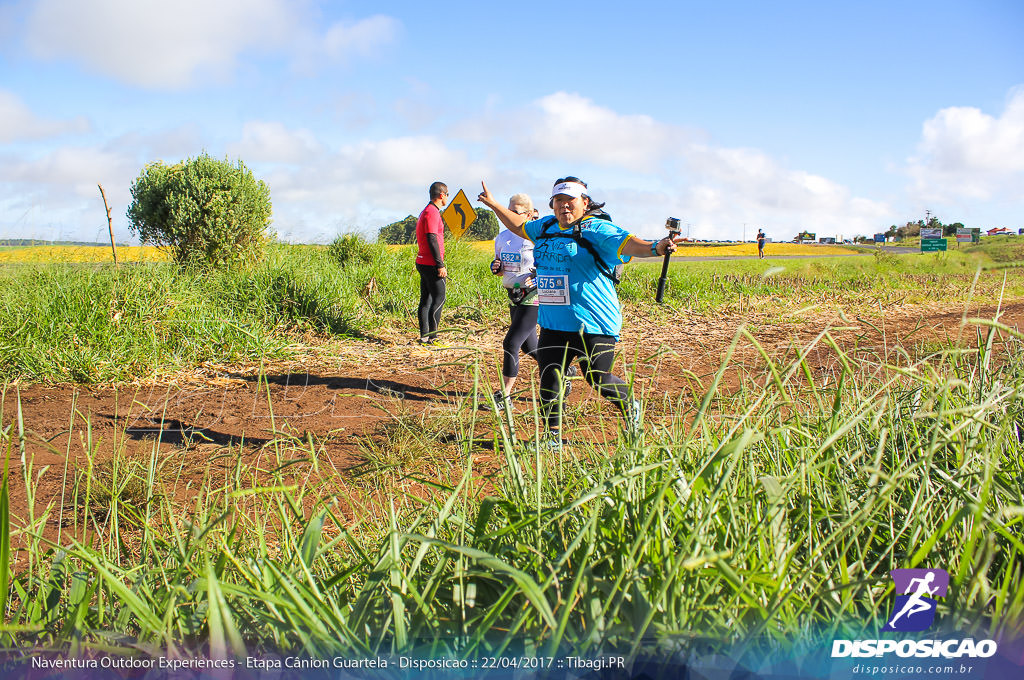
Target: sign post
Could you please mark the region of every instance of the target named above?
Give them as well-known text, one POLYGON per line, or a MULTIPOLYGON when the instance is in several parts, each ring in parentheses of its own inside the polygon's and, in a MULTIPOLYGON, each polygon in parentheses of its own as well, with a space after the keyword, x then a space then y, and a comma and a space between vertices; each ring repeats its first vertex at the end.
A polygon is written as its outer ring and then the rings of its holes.
POLYGON ((968 228, 957 228, 956 238, 959 249, 960 243, 970 243, 974 242, 973 230, 968 228))
POLYGON ((462 189, 460 189, 451 201, 448 206, 442 213, 442 217, 445 224, 457 239, 462 237, 476 219, 476 213, 462 189))
POLYGON ((942 228, 921 228, 920 232, 921 240, 921 253, 926 252, 947 251, 947 242, 942 236, 942 228))

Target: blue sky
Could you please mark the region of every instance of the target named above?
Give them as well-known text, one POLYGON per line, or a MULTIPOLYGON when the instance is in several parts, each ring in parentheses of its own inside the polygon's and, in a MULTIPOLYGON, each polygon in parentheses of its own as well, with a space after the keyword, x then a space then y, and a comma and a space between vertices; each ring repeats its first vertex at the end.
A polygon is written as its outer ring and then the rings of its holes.
POLYGON ((328 242, 341 232, 367 233, 424 207, 428 184, 438 178, 476 198, 481 178, 500 196, 526 191, 543 208, 553 179, 570 173, 584 178, 618 223, 643 237, 660 235, 666 216, 681 217, 694 237, 736 239, 762 228, 775 240, 789 239, 801 229, 848 237, 923 218, 928 209, 941 220, 981 227, 1024 228, 1024 3, 1014 0, 959 2, 592 2, 568 7, 530 1, 489 7, 481 3, 323 2, 308 0, 38 0, 0 3, 0 238, 103 240, 107 229, 97 182, 111 200, 117 239, 131 240, 126 214, 131 183, 148 161, 174 162, 202 153, 242 160, 269 184, 274 207, 273 231, 292 242, 328 242))

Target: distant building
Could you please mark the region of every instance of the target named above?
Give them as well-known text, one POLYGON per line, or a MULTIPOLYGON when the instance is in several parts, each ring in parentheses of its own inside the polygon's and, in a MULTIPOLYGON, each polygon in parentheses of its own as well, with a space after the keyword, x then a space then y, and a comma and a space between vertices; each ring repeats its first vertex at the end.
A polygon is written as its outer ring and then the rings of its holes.
POLYGON ((990 229, 986 232, 989 236, 1001 234, 1007 234, 1011 233, 1009 229, 1004 227, 990 229))

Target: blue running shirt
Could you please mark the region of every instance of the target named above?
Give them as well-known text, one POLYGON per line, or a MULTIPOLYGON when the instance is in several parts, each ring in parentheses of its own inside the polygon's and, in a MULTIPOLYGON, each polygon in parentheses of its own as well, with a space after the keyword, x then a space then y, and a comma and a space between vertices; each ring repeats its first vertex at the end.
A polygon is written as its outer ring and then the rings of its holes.
MULTIPOLYGON (((618 340, 621 331, 622 319, 617 294, 613 282, 600 271, 592 254, 573 241, 571 228, 564 231, 553 217, 527 222, 523 227, 529 239, 535 243, 533 252, 537 275, 540 327, 553 330, 608 335, 618 340)), ((631 259, 621 254, 622 248, 631 236, 626 230, 606 220, 591 218, 581 224, 581 237, 593 245, 608 270, 631 259)))

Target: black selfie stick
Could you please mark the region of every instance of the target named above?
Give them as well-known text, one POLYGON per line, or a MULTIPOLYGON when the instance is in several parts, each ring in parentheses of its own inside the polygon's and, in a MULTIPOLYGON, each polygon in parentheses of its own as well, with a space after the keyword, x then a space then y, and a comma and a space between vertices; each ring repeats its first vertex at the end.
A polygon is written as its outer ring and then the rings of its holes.
MULTIPOLYGON (((670 252, 666 247, 661 274, 658 283, 658 287, 656 297, 656 303, 663 303, 664 294, 667 281, 667 275, 670 259, 670 252)), ((673 238, 681 233, 680 224, 680 219, 669 217, 666 222, 666 227, 669 231, 669 239, 673 238)))

